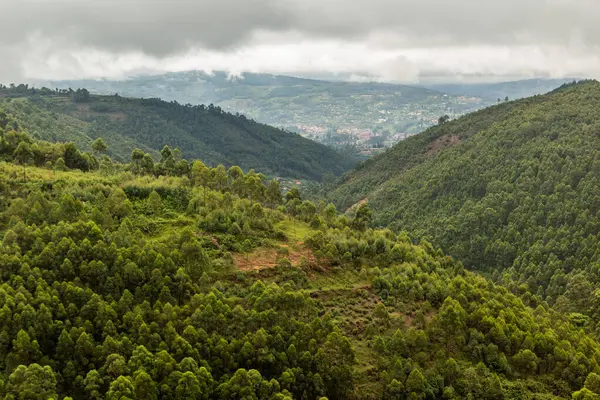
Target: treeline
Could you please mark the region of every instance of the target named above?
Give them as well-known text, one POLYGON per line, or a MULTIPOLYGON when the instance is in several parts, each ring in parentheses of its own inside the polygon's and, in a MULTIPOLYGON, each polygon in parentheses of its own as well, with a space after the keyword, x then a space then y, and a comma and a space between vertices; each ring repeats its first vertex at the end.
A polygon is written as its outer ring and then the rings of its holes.
POLYGON ((19 97, 23 95, 34 95, 49 96, 53 95, 58 96, 70 96, 73 102, 85 102, 90 100, 90 94, 88 90, 84 88, 75 90, 71 89, 50 89, 46 87, 39 88, 31 87, 27 84, 18 84, 20 85, 11 84, 7 86, 0 84, 0 93, 6 94, 10 96, 19 97))

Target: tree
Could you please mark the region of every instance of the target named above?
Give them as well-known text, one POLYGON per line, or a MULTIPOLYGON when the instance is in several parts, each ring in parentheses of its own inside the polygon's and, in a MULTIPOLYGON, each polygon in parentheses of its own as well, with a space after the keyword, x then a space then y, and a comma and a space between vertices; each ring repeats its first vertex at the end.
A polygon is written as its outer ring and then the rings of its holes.
POLYGON ((139 399, 143 399, 154 400, 158 398, 156 383, 152 379, 150 375, 143 369, 138 369, 134 374, 134 380, 133 382, 135 390, 135 398, 139 399))
POLYGON ((103 139, 99 137, 92 143, 92 148, 95 153, 98 154, 104 153, 107 149, 107 146, 103 139))
POLYGON ((15 150, 13 154, 13 157, 17 163, 23 165, 23 173, 24 181, 26 181, 26 166, 32 163, 34 156, 33 152, 30 145, 26 142, 22 141, 15 150))
POLYGON ((160 166, 165 174, 170 175, 174 174, 175 166, 175 161, 173 152, 168 145, 165 145, 161 151, 160 150, 161 155, 160 166))
POLYGON ((84 383, 84 388, 87 398, 95 400, 99 400, 103 398, 102 394, 100 392, 101 388, 104 383, 97 370, 93 369, 88 372, 85 378, 84 383))
POLYGON ((142 150, 141 150, 137 148, 132 151, 130 159, 131 161, 131 166, 133 170, 137 173, 142 172, 141 164, 145 154, 142 150))
POLYGON ((243 183, 244 174, 242 170, 239 166, 236 165, 232 165, 227 172, 229 177, 230 177, 232 183, 240 179, 243 183))
POLYGON ((228 381, 223 383, 217 388, 221 399, 239 399, 243 398, 248 400, 253 399, 258 399, 257 389, 259 389, 263 380, 261 374, 255 370, 238 369, 228 381))
POLYGON ((584 387, 595 393, 600 395, 600 375, 597 374, 593 372, 592 372, 590 373, 589 373, 585 381, 584 387))
POLYGON ((26 365, 36 361, 39 356, 39 346, 36 340, 32 341, 28 333, 24 330, 20 330, 17 335, 16 339, 13 340, 13 350, 9 357, 8 363, 14 365, 24 364, 26 365))
POLYGON ((64 155, 63 155, 66 166, 71 169, 79 169, 83 171, 88 171, 90 166, 89 165, 89 160, 79 151, 74 143, 66 143, 64 146, 64 155))
POLYGON ((144 154, 140 162, 139 163, 140 172, 149 175, 154 174, 155 170, 155 166, 154 161, 150 155, 146 153, 147 154, 144 154))
POLYGON ((148 204, 150 211, 154 214, 160 214, 162 210, 163 207, 162 200, 159 194, 154 190, 150 193, 150 194, 148 198, 148 204))
POLYGON ((106 400, 125 400, 134 399, 135 390, 133 385, 131 381, 128 377, 123 376, 119 376, 117 379, 110 383, 110 386, 106 396, 106 400))
POLYGON ((88 90, 84 88, 80 89, 75 90, 77 91, 72 91, 71 97, 73 102, 78 103, 84 102, 88 102, 90 99, 90 94, 88 90))
POLYGON ((351 225, 355 229, 362 231, 371 226, 372 220, 372 212, 370 208, 366 202, 359 205, 358 209, 356 211, 353 219, 351 225))
POLYGON ((106 361, 103 368, 108 382, 109 381, 113 380, 122 375, 127 374, 128 370, 126 361, 124 357, 119 354, 110 354, 106 359, 106 361))
POLYGON ((107 200, 107 206, 108 210, 113 217, 120 219, 126 217, 132 213, 132 207, 131 203, 122 189, 118 188, 111 193, 107 200))
POLYGON ((54 168, 59 171, 65 171, 67 168, 64 160, 63 157, 59 157, 56 161, 54 165, 54 168))
POLYGON ((267 200, 270 206, 273 208, 277 206, 281 203, 282 199, 281 191, 279 182, 273 178, 269 183, 266 192, 267 196, 267 200))
POLYGON ((443 115, 438 118, 438 125, 440 125, 444 124, 449 121, 450 121, 450 117, 447 115, 443 115))
POLYGON ((294 187, 288 191, 285 195, 285 197, 286 203, 292 201, 296 199, 300 201, 302 200, 301 195, 299 191, 296 187, 294 187))
MULTIPOLYGON (((72 357, 72 352, 75 344, 68 332, 64 328, 59 337, 58 342, 56 348, 56 358, 63 363, 68 362, 72 357)), ((68 259, 64 260, 68 262, 68 259)))
POLYGON ((56 378, 50 366, 43 367, 35 363, 28 366, 21 365, 14 370, 9 377, 6 391, 11 394, 17 399, 38 400, 54 399, 58 398, 56 391, 56 378))
POLYGON ((537 367, 538 358, 531 350, 527 349, 521 349, 517 354, 513 356, 513 362, 516 368, 522 373, 527 374, 534 373, 537 367))
POLYGON ((575 400, 600 400, 600 395, 591 391, 586 388, 584 388, 579 391, 573 393, 572 395, 572 399, 575 400))
POLYGON ((421 398, 425 398, 425 394, 427 386, 427 382, 421 371, 417 367, 411 371, 406 381, 406 391, 410 394, 414 394, 413 397, 421 399, 421 398))
POLYGON ((226 188, 228 180, 227 177, 227 172, 225 168, 221 163, 217 167, 212 170, 212 180, 213 188, 220 191, 224 190, 226 188))
POLYGON ((210 260, 199 241, 194 239, 193 239, 184 243, 181 248, 181 254, 186 267, 186 271, 192 279, 197 280, 201 278, 202 274, 210 268, 210 260))
POLYGON ((377 303, 373 311, 373 316, 376 320, 378 324, 382 324, 382 328, 388 328, 390 324, 390 317, 388 312, 384 304, 382 303, 377 303))
POLYGON ((13 153, 13 157, 16 162, 22 165, 30 165, 33 161, 34 155, 32 150, 30 144, 24 141, 21 141, 13 153))
POLYGON ((325 220, 328 224, 332 224, 334 222, 337 215, 337 211, 336 207, 333 203, 329 203, 325 208, 324 210, 324 214, 325 220))
POLYGON ((193 373, 188 371, 189 372, 185 372, 179 380, 177 385, 176 390, 177 399, 188 400, 195 400, 199 399, 208 398, 208 393, 202 393, 201 387, 199 382, 197 378, 193 373))
POLYGON ((201 160, 197 160, 192 163, 191 172, 192 180, 195 185, 200 186, 204 186, 208 185, 210 178, 210 171, 201 160))
POLYGON ((449 351, 456 351, 460 346, 464 344, 464 336, 466 327, 467 315, 460 303, 448 296, 445 300, 436 318, 439 325, 441 335, 446 339, 446 343, 449 351))

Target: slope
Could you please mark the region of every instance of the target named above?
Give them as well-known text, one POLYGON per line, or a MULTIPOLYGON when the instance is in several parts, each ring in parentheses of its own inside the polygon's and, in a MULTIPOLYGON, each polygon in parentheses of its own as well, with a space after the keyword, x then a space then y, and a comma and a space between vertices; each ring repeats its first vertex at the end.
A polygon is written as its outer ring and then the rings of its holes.
POLYGON ((292 399, 463 398, 490 399, 547 399, 592 398, 600 393, 600 343, 531 295, 527 305, 502 287, 472 273, 425 242, 415 246, 405 234, 366 229, 367 211, 349 221, 330 206, 320 209, 291 191, 284 200, 271 182, 266 188, 259 175, 233 167, 222 182, 216 169, 207 169, 197 160, 190 175, 159 176, 135 174, 135 167, 103 160, 105 167, 87 172, 56 167, 67 157, 69 146, 32 141, 22 130, 15 131, 11 116, 4 116, 0 149, 0 233, 0 339, 1 395, 6 398, 99 398, 292 399), (244 273, 235 260, 252 260, 269 249, 277 250, 277 265, 265 264, 244 273), (293 262, 296 252, 313 255, 293 262))
POLYGON ((191 158, 201 157, 212 166, 221 163, 227 166, 237 164, 247 169, 254 167, 272 175, 319 180, 327 173, 338 175, 353 166, 353 160, 337 153, 329 148, 306 139, 298 135, 254 122, 241 115, 231 115, 214 106, 185 106, 173 102, 169 103, 156 99, 135 99, 116 96, 85 96, 78 98, 77 92, 24 90, 25 93, 18 93, 19 86, 14 90, 6 88, 4 102, 0 97, 0 106, 15 116, 31 133, 44 140, 73 141, 82 148, 89 149, 92 141, 102 135, 108 145, 108 153, 120 161, 128 160, 133 149, 137 147, 156 157, 160 149, 166 144, 180 149, 184 157, 191 158))
POLYGON ((492 107, 431 129, 398 145, 383 155, 367 162, 359 169, 347 175, 335 189, 328 191, 328 197, 345 207, 366 198, 374 212, 377 224, 406 229, 418 237, 426 237, 472 268, 498 272, 506 269, 508 275, 496 274, 499 279, 514 282, 515 290, 528 290, 564 310, 583 313, 598 321, 598 297, 594 296, 595 286, 600 280, 596 266, 599 261, 600 209, 600 121, 597 105, 600 98, 600 83, 584 82, 574 85, 569 85, 548 94, 492 107))

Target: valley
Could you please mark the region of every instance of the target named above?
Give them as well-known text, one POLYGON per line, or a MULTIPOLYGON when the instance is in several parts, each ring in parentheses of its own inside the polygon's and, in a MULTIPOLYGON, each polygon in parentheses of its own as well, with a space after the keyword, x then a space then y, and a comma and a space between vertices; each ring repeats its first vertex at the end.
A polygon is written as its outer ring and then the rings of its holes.
POLYGON ((600 400, 600 81, 600 1, 285 0, 1 1, 0 39, 0 400, 600 400))

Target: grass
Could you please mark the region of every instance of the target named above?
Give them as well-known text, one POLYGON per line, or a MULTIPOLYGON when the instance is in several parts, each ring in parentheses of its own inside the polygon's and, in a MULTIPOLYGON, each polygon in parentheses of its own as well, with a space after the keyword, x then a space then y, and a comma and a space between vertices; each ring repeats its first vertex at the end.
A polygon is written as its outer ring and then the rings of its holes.
POLYGON ((304 242, 309 236, 313 231, 308 224, 303 222, 294 220, 286 219, 278 224, 276 227, 282 230, 290 239, 293 243, 300 242, 304 242))

